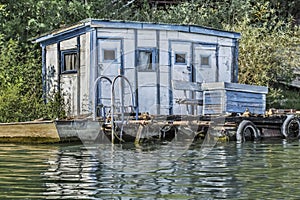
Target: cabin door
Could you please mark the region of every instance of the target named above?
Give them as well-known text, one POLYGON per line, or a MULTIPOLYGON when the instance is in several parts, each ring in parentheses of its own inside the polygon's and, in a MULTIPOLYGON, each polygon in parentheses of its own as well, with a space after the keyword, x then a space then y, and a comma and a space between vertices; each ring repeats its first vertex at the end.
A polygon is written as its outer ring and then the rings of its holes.
MULTIPOLYGON (((97 64, 98 62, 97 69, 98 76, 106 76, 112 81, 116 76, 120 74, 120 70, 122 65, 121 60, 122 62, 121 55, 121 39, 98 39, 98 55, 97 64)), ((98 109, 98 114, 102 116, 109 110, 111 103, 111 85, 109 81, 103 79, 99 82, 98 86, 97 101, 97 105, 101 107, 101 109, 98 109)), ((116 83, 115 88, 116 106, 120 101, 120 94, 119 85, 116 83)))
MULTIPOLYGON (((192 56, 192 42, 172 41, 171 44, 171 60, 170 58, 171 66, 171 82, 174 81, 182 81, 191 82, 192 80, 192 64, 191 60, 192 56)), ((173 87, 174 85, 172 82, 171 88, 172 92, 172 96, 171 101, 173 105, 171 108, 171 113, 169 114, 180 114, 178 115, 184 114, 182 115, 190 114, 192 113, 191 106, 189 106, 185 104, 179 103, 182 100, 192 98, 192 92, 190 91, 179 90, 173 87)))
POLYGON ((218 74, 216 58, 216 45, 212 44, 194 44, 193 47, 193 63, 194 71, 195 71, 193 79, 197 82, 203 83, 204 82, 217 82, 218 80, 218 74))
POLYGON ((158 96, 157 90, 158 78, 158 70, 157 65, 158 59, 157 54, 158 52, 156 48, 138 48, 136 53, 137 57, 136 56, 137 62, 137 66, 136 68, 138 76, 137 78, 138 82, 138 86, 137 90, 138 94, 138 100, 139 112, 143 113, 147 112, 151 114, 158 114, 158 100, 157 102, 158 96))

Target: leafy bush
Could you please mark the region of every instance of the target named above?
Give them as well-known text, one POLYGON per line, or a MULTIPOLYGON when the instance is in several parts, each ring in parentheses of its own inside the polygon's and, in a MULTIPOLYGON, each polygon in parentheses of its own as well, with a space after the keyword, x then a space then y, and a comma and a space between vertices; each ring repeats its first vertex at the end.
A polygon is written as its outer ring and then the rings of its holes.
POLYGON ((300 33, 296 17, 300 18, 300 4, 298 0, 287 1, 283 0, 267 0, 263 1, 243 0, 203 0, 185 1, 181 4, 164 7, 153 7, 145 0, 131 1, 91 0, 87 1, 75 0, 53 0, 49 1, 39 0, 22 0, 16 1, 9 0, 0 2, 0 122, 23 121, 44 117, 53 119, 63 117, 65 105, 60 93, 55 93, 52 97, 45 106, 42 96, 41 69, 41 54, 39 46, 28 42, 29 39, 43 33, 78 21, 85 18, 98 18, 183 24, 194 24, 241 32, 239 59, 239 79, 241 83, 264 85, 270 87, 270 93, 268 97, 268 106, 275 107, 296 106, 294 96, 300 95, 295 91, 289 92, 286 88, 278 87, 282 82, 289 82, 294 76, 294 71, 299 65, 299 55, 300 33), (295 103, 288 103, 291 98, 295 103), (287 99, 287 101, 280 101, 280 99, 287 99))

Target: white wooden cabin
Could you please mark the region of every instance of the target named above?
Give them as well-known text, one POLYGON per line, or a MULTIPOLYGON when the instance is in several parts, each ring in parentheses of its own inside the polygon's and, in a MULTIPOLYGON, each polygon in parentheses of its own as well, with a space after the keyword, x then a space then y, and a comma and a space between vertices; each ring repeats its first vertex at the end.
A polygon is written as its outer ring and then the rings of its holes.
MULTIPOLYGON (((91 113, 97 108, 97 115, 103 115, 109 111, 111 103, 111 84, 105 79, 101 79, 97 84, 96 94, 94 95, 94 84, 97 77, 105 76, 112 80, 119 74, 126 76, 133 88, 134 98, 139 112, 147 112, 151 114, 160 114, 164 115, 175 114, 202 114, 202 104, 189 104, 187 100, 194 101, 202 99, 201 83, 223 82, 236 83, 238 75, 238 41, 240 34, 235 32, 231 32, 193 25, 181 25, 135 22, 100 20, 96 19, 87 19, 69 27, 60 29, 36 38, 35 42, 40 43, 42 50, 42 60, 43 86, 45 98, 55 91, 61 91, 68 106, 68 115, 73 116, 91 113)), ((121 103, 123 97, 125 106, 131 106, 131 99, 128 84, 120 79, 116 85, 116 105, 121 103)))

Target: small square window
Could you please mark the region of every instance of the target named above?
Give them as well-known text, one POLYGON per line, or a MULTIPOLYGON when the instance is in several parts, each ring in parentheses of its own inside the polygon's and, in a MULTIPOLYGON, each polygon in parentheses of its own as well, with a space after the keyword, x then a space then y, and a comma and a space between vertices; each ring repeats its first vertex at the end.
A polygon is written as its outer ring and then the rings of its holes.
POLYGON ((153 51, 151 50, 139 50, 138 53, 138 71, 154 71, 155 69, 153 54, 153 51))
POLYGON ((77 54, 76 50, 65 50, 67 51, 62 51, 62 63, 61 61, 62 65, 62 72, 65 73, 72 72, 76 72, 77 58, 77 54))
POLYGON ((106 61, 115 61, 116 59, 116 51, 114 50, 104 49, 103 52, 103 60, 106 61))
POLYGON ((204 67, 210 67, 210 56, 205 56, 201 55, 201 66, 204 67))
POLYGON ((187 63, 186 60, 186 54, 184 53, 176 53, 175 56, 175 64, 186 64, 187 63))

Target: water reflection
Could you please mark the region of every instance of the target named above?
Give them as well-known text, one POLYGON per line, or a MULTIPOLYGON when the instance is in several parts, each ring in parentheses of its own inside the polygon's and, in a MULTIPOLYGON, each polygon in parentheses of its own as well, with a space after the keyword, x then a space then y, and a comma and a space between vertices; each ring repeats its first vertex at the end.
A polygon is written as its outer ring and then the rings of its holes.
POLYGON ((98 172, 101 168, 98 160, 91 156, 88 151, 84 150, 81 146, 75 146, 72 148, 68 148, 62 147, 54 152, 53 156, 49 157, 48 163, 49 165, 46 171, 42 175, 45 182, 46 190, 47 191, 42 194, 52 199, 54 198, 59 199, 65 197, 76 199, 86 199, 94 195, 96 190, 98 189, 97 184, 97 176, 98 172))
POLYGON ((282 140, 250 143, 238 144, 233 142, 217 144, 207 156, 203 158, 200 153, 201 144, 197 143, 192 146, 181 156, 174 159, 166 159, 174 154, 162 145, 137 148, 133 146, 117 146, 106 148, 97 146, 71 145, 38 145, 34 146, 5 144, 0 145, 0 199, 7 199, 128 199, 297 199, 300 195, 299 187, 300 183, 299 156, 300 150, 298 141, 293 142, 282 140))
POLYGON ((10 144, 0 144, 0 199, 35 199, 33 198, 39 199, 43 198, 42 192, 44 191, 43 182, 41 179, 41 174, 47 169, 48 165, 45 161, 46 157, 51 156, 53 150, 56 149, 55 147, 42 145, 38 146, 20 145, 10 144))

